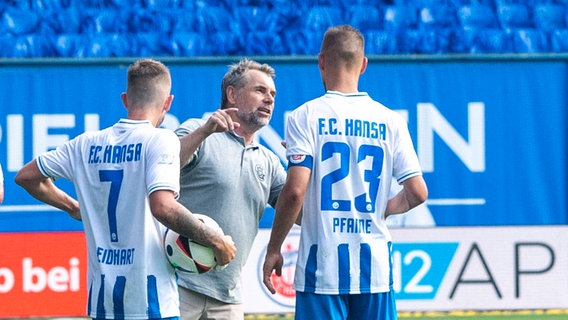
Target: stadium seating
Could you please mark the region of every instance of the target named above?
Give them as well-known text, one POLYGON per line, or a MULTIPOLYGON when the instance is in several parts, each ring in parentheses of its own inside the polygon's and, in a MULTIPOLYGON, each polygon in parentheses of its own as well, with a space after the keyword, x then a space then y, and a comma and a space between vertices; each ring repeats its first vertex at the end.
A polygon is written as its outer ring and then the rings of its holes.
POLYGON ((266 31, 259 31, 255 32, 251 32, 246 34, 246 39, 244 49, 244 55, 282 55, 286 54, 285 48, 279 35, 266 31))
POLYGON ((535 6, 533 16, 534 24, 536 28, 544 31, 551 31, 566 28, 566 11, 564 6, 559 4, 551 3, 543 3, 535 6))
POLYGON ((145 37, 143 33, 141 33, 135 37, 134 36, 121 33, 99 33, 91 36, 80 43, 77 56, 82 57, 104 58, 105 57, 122 57, 140 55, 139 52, 147 52, 148 48, 141 48, 137 39, 145 37))
POLYGON ((497 6, 497 15, 502 29, 521 28, 532 28, 532 21, 530 16, 528 7, 526 5, 519 3, 510 3, 506 4, 502 4, 497 6))
POLYGON ((235 21, 229 11, 223 6, 218 6, 206 5, 198 8, 197 11, 196 18, 198 27, 198 31, 206 35, 211 35, 217 32, 224 32, 235 31, 234 25, 235 21))
POLYGON ((432 5, 430 6, 422 6, 419 12, 418 27, 422 29, 429 29, 427 30, 436 29, 451 29, 456 28, 457 24, 457 19, 455 14, 449 7, 436 5, 432 5))
POLYGON ((419 31, 419 45, 410 53, 427 54, 436 54, 447 53, 452 52, 451 48, 451 44, 453 34, 453 30, 449 29, 434 29, 430 30, 425 30, 419 31))
POLYGON ((481 4, 474 4, 470 5, 464 5, 458 9, 458 18, 460 23, 462 27, 469 28, 476 28, 480 29, 485 28, 493 28, 498 27, 497 18, 493 9, 489 6, 481 4))
POLYGON ((284 32, 291 34, 284 37, 287 42, 299 42, 295 44, 289 43, 288 44, 291 54, 312 55, 317 54, 319 51, 322 37, 327 28, 334 25, 345 23, 342 15, 342 11, 337 7, 319 5, 308 9, 305 17, 299 26, 294 26, 284 32))
POLYGON ((84 25, 84 22, 81 18, 79 11, 75 8, 63 8, 65 9, 53 10, 45 10, 45 14, 43 16, 41 30, 41 34, 53 34, 53 35, 74 33, 75 34, 79 34, 84 25))
MULTIPOLYGON (((117 32, 126 32, 130 29, 127 20, 123 20, 121 13, 121 11, 112 9, 104 8, 99 9, 89 8, 83 11, 81 20, 84 22, 82 22, 81 31, 85 34, 105 33, 110 32, 112 33, 117 32)), ((136 22, 140 22, 137 18, 136 22)))
POLYGON ((39 18, 39 14, 33 11, 29 10, 25 8, 13 7, 7 7, 2 15, 2 23, 4 30, 14 35, 30 34, 37 33, 40 20, 39 18))
POLYGON ((359 28, 365 36, 368 54, 538 53, 549 52, 568 52, 568 1, 561 0, 303 0, 25 0, 0 2, 0 57, 26 58, 32 57, 103 57, 152 55, 161 56, 271 55, 313 55, 318 53, 323 34, 329 26, 347 23, 359 28))
POLYGON ((364 33, 371 30, 378 30, 382 29, 383 21, 381 14, 378 8, 374 6, 370 5, 354 5, 348 7, 345 13, 346 15, 346 22, 353 26, 357 28, 364 33))
POLYGON ((205 51, 206 41, 200 33, 194 32, 174 32, 172 35, 172 52, 174 56, 182 57, 187 56, 196 56, 207 55, 207 52, 205 51))
POLYGON ((84 50, 83 37, 79 34, 75 33, 73 34, 60 34, 51 38, 52 42, 51 43, 52 49, 53 47, 54 56, 61 57, 69 58, 76 57, 84 57, 84 50))
POLYGON ((418 13, 417 8, 413 6, 397 5, 394 5, 385 7, 384 14, 384 30, 394 32, 396 33, 402 30, 410 29, 414 29, 417 27, 418 19, 418 13))
POLYGON ((275 23, 271 19, 267 19, 269 12, 268 8, 259 6, 242 6, 234 8, 235 16, 235 20, 238 28, 240 32, 250 32, 264 30, 274 30, 274 28, 269 26, 275 23))
POLYGON ((548 41, 544 32, 540 30, 534 29, 516 29, 511 32, 513 51, 516 53, 541 53, 549 51, 549 46, 548 41))
POLYGON ((550 39, 550 48, 551 52, 559 53, 564 52, 568 52, 568 29, 559 29, 551 32, 550 39))
POLYGON ((366 52, 374 54, 398 54, 398 42, 396 37, 392 36, 391 32, 383 30, 370 30, 364 34, 366 41, 366 52))
POLYGON ((322 34, 326 31, 328 27, 339 24, 344 23, 342 17, 342 13, 341 9, 337 7, 327 6, 315 6, 310 9, 307 16, 305 25, 304 26, 306 30, 316 33, 322 34))
POLYGON ((469 53, 479 54, 484 53, 491 53, 491 54, 512 52, 512 46, 509 34, 505 31, 501 29, 493 28, 495 29, 486 29, 476 30, 472 36, 472 41, 469 53))

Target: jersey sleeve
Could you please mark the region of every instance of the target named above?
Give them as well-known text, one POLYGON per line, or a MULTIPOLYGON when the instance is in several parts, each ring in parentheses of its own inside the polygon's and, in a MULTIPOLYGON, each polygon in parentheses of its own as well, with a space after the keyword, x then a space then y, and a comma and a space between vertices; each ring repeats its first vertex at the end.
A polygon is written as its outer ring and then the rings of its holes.
POLYGON ((78 141, 85 135, 83 134, 67 142, 53 150, 44 153, 37 157, 38 168, 43 175, 55 179, 64 178, 73 182, 75 181, 75 176, 73 172, 73 163, 76 159, 74 157, 75 152, 81 152, 79 151, 74 151, 79 143, 78 141))
POLYGON ((311 169, 313 167, 314 145, 313 136, 310 130, 311 127, 308 120, 307 109, 306 104, 291 113, 287 120, 285 133, 286 149, 286 154, 288 161, 288 166, 304 166, 311 169))
POLYGON ((180 170, 180 161, 179 157, 180 147, 180 142, 176 135, 171 131, 167 129, 159 129, 157 134, 153 137, 146 150, 147 154, 146 158, 147 163, 146 182, 148 195, 157 190, 170 190, 175 192, 176 199, 179 195, 180 186, 179 182, 180 170))

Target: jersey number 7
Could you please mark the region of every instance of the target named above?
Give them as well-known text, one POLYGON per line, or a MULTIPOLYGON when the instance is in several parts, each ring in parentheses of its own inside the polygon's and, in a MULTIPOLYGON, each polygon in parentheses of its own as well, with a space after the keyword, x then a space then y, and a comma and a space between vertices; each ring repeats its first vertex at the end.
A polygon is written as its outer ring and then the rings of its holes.
POLYGON ((123 178, 123 170, 99 170, 99 177, 101 182, 111 182, 109 195, 107 208, 107 212, 109 220, 109 226, 111 242, 118 242, 117 223, 116 211, 117 207, 119 194, 123 178))

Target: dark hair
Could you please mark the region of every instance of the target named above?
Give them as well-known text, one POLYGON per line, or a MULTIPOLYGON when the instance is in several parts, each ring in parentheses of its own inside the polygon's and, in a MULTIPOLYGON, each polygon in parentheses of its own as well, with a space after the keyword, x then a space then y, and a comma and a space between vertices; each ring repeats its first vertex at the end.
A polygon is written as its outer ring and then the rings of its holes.
POLYGON ((257 70, 263 72, 268 75, 273 79, 275 78, 275 71, 270 65, 266 64, 262 64, 253 60, 247 58, 243 58, 237 63, 230 65, 229 69, 223 78, 221 86, 222 96, 221 109, 225 108, 227 103, 227 95, 226 91, 229 86, 232 86, 239 89, 245 86, 246 80, 246 73, 251 70, 257 70))

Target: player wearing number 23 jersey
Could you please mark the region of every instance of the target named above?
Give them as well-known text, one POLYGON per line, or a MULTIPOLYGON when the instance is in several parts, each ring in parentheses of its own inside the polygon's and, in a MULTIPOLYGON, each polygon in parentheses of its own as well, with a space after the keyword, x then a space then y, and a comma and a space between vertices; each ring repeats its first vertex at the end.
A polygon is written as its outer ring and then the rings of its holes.
POLYGON ((306 166, 312 170, 309 185, 304 200, 301 240, 294 286, 297 291, 330 294, 350 294, 384 292, 389 291, 392 284, 392 276, 390 262, 390 235, 386 226, 384 214, 389 194, 392 171, 399 183, 413 176, 422 174, 404 119, 393 111, 374 101, 365 93, 344 94, 329 90, 324 96, 306 103, 291 113, 288 119, 286 137, 289 166, 306 166))
POLYGON ((294 282, 296 293, 295 319, 325 320, 397 320, 397 315, 393 289, 391 249, 393 244, 386 223, 387 215, 402 213, 425 201, 427 193, 420 166, 404 118, 369 97, 368 93, 358 91, 358 78, 366 69, 368 60, 364 55, 364 38, 358 30, 347 25, 328 28, 325 34, 318 60, 318 65, 326 93, 322 96, 305 103, 290 113, 286 125, 286 142, 288 162, 287 180, 280 194, 263 268, 263 282, 271 292, 275 292, 271 277, 280 275, 283 262, 281 247, 286 234, 301 214, 301 233, 294 282), (389 199, 392 178, 404 186, 400 192, 389 199))

